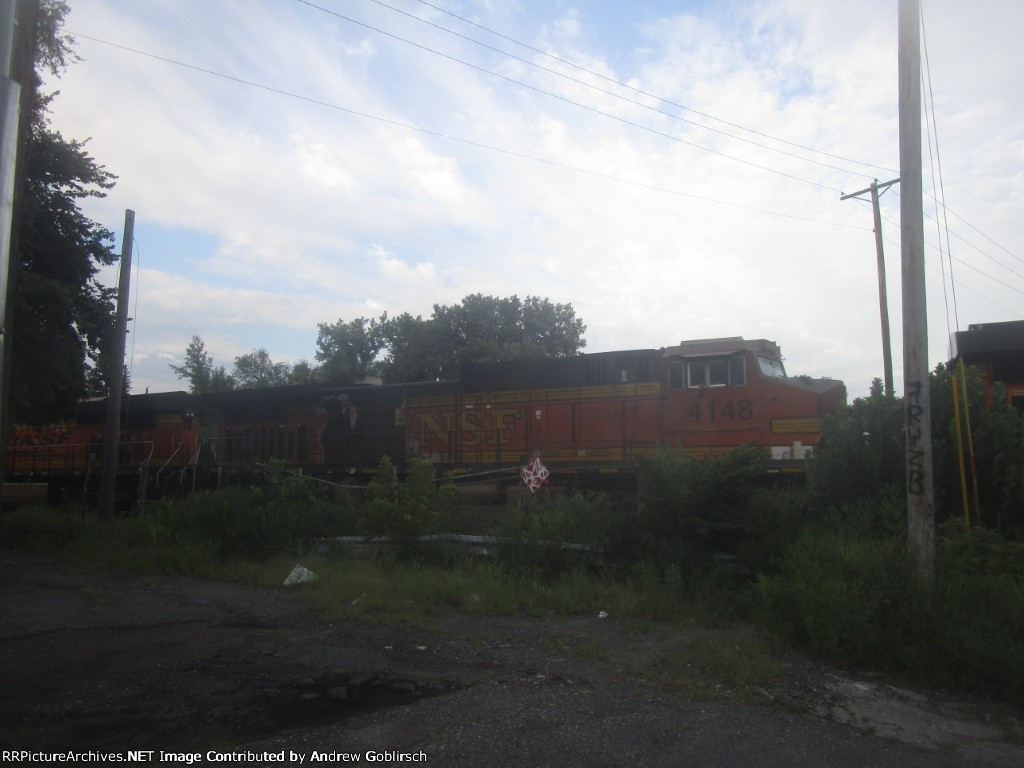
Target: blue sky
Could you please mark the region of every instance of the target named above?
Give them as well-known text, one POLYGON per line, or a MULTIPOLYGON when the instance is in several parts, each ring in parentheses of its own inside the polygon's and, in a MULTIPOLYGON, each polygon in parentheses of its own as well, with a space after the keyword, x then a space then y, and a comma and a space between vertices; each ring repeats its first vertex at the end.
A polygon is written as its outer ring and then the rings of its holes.
MULTIPOLYGON (((489 0, 247 0, 71 0, 67 30, 77 36, 79 60, 56 82, 52 121, 68 138, 89 139, 89 152, 120 179, 106 199, 88 202, 86 213, 121 236, 125 208, 136 210, 131 378, 136 392, 185 388, 169 369, 197 333, 220 365, 262 346, 279 362, 314 358, 317 323, 407 312, 428 316, 434 303, 453 304, 469 293, 536 295, 571 304, 587 326, 587 351, 670 346, 684 339, 739 335, 776 340, 791 372, 843 379, 855 397, 882 371, 871 207, 839 196, 898 176, 896 2, 822 3, 817 0, 640 3, 489 0)), ((924 20, 946 204, 950 238, 925 219, 931 363, 947 357, 948 331, 960 324, 1024 319, 1024 58, 1019 51, 1024 5, 1016 0, 924 0, 924 20)), ((896 377, 901 369, 898 186, 882 198, 896 377)))

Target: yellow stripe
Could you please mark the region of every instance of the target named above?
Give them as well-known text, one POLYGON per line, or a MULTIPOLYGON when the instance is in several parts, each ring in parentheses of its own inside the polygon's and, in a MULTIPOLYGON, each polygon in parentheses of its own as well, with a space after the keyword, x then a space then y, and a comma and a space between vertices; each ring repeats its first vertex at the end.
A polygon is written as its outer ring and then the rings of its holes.
POLYGON ((771 422, 771 430, 773 434, 779 434, 821 433, 821 419, 816 417, 808 417, 806 418, 791 418, 773 419, 771 422))
MULTIPOLYGON (((481 406, 491 403, 522 403, 528 401, 532 403, 606 399, 626 397, 650 397, 659 395, 661 391, 661 382, 645 382, 583 387, 572 387, 522 390, 505 390, 483 393, 470 393, 462 397, 459 403, 463 405, 481 406)), ((456 405, 457 399, 454 395, 410 397, 407 405, 412 408, 418 408, 456 405)))

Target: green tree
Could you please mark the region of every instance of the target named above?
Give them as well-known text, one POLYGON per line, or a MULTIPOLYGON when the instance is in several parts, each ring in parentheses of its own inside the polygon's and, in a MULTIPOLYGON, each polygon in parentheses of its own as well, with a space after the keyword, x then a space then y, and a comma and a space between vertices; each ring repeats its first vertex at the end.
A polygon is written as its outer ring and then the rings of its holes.
POLYGON ((250 353, 235 358, 232 378, 239 389, 252 389, 286 385, 290 382, 291 367, 285 363, 274 363, 265 348, 261 348, 250 353))
POLYGON ((844 405, 824 419, 819 456, 807 466, 809 488, 821 505, 838 506, 860 499, 876 501, 904 493, 904 471, 903 400, 883 394, 882 380, 875 378, 868 398, 856 398, 852 404, 844 405))
POLYGON ((183 365, 170 364, 170 367, 180 379, 187 379, 189 383, 189 391, 193 394, 200 394, 234 388, 234 380, 226 371, 223 366, 215 367, 213 357, 206 351, 203 339, 199 335, 194 335, 185 351, 183 365))
POLYGON ((524 301, 515 296, 504 298, 474 294, 464 298, 459 305, 447 306, 435 305, 432 321, 436 327, 439 361, 442 378, 456 377, 462 366, 472 363, 566 357, 579 354, 586 343, 582 336, 587 326, 576 316, 571 304, 553 304, 547 299, 530 296, 524 301))
POLYGON ((318 325, 318 333, 316 359, 320 364, 320 378, 325 383, 342 386, 351 385, 356 378, 365 374, 376 374, 379 370, 377 359, 387 343, 386 329, 390 326, 386 312, 379 320, 362 318, 347 322, 340 319, 334 324, 322 323, 318 325))
POLYGON ((106 288, 96 279, 100 266, 113 264, 117 258, 112 249, 113 233, 83 215, 78 203, 91 197, 103 197, 116 179, 85 151, 85 142, 66 139, 50 125, 48 107, 54 96, 40 93, 42 70, 59 76, 74 57, 71 38, 61 32, 68 5, 58 0, 43 0, 40 6, 35 77, 31 89, 23 183, 18 205, 15 266, 10 295, 11 411, 14 421, 43 423, 70 416, 79 400, 86 395, 90 367, 99 370, 92 378, 102 390, 105 375, 99 361, 113 334, 115 289, 106 288))
POLYGON ((387 335, 387 353, 380 362, 380 372, 386 381, 394 383, 401 382, 434 381, 443 377, 445 367, 444 356, 438 353, 441 349, 440 336, 437 325, 429 319, 425 320, 419 316, 414 317, 407 312, 388 321, 385 331, 387 335))
POLYGON ((291 368, 288 383, 293 384, 311 384, 319 382, 320 372, 319 368, 307 360, 301 360, 291 368))

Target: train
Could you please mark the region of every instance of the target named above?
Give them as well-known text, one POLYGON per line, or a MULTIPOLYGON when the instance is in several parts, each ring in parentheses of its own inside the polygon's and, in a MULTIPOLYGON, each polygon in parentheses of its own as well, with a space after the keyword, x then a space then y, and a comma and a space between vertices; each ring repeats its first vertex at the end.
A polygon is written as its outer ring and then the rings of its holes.
MULTIPOLYGON (((118 477, 139 487, 139 497, 181 489, 209 488, 252 476, 254 469, 274 460, 288 468, 338 486, 366 484, 386 455, 401 473, 413 459, 424 459, 457 480, 487 477, 491 483, 517 482, 521 468, 539 458, 553 483, 634 476, 639 457, 652 455, 662 446, 701 458, 721 457, 747 444, 759 447, 768 473, 798 472, 817 452, 824 418, 847 400, 841 380, 787 376, 780 347, 772 340, 734 337, 685 341, 665 348, 594 353, 561 358, 466 365, 455 380, 386 384, 370 379, 345 387, 304 384, 193 395, 183 391, 124 397, 118 477)), ((86 489, 101 465, 106 400, 83 402, 74 421, 40 429, 18 428, 5 446, 5 483, 46 483, 51 499, 86 489)))
POLYGON ((992 386, 996 381, 1003 384, 1008 403, 1024 414, 1024 321, 1008 321, 1004 322, 970 324, 967 330, 953 333, 953 357, 949 366, 954 369, 960 362, 973 367, 979 372, 987 405, 992 405, 992 386))

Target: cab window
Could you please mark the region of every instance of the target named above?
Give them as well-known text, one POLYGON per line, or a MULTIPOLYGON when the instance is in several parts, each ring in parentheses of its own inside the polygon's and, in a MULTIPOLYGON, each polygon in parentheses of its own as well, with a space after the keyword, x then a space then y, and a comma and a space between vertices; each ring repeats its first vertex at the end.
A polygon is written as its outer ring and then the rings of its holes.
POLYGON ((746 386, 745 359, 743 356, 736 356, 729 359, 728 364, 728 377, 730 386, 746 386))
POLYGON ((706 386, 706 365, 704 361, 692 361, 687 364, 687 385, 691 388, 696 388, 706 386))
MULTIPOLYGON (((686 387, 690 388, 713 387, 723 387, 727 386, 736 387, 746 386, 746 374, 745 359, 741 354, 728 357, 694 360, 686 362, 686 387)), ((670 383, 673 388, 682 388, 682 370, 672 367, 670 371, 670 383)))

